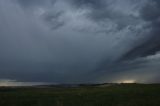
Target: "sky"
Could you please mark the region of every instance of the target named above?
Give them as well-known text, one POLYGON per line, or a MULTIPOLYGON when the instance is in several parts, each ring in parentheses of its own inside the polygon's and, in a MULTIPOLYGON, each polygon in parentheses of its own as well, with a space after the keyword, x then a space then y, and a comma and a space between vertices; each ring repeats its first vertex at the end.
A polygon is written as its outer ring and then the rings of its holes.
POLYGON ((160 0, 0 0, 0 83, 7 82, 29 82, 64 83, 93 83, 116 82, 125 82, 150 83, 156 83, 160 82, 160 11, 160 0))

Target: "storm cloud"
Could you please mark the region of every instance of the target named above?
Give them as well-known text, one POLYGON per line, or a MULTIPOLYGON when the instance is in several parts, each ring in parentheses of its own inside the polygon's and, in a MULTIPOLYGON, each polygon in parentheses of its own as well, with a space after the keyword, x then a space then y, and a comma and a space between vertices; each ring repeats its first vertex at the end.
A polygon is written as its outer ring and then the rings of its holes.
POLYGON ((159 38, 160 30, 160 2, 157 0, 82 0, 1 0, 0 3, 0 73, 0 79, 7 79, 28 82, 42 82, 65 83, 77 83, 100 82, 117 82, 123 80, 133 80, 137 82, 149 83, 150 82, 160 82, 158 78, 160 74, 159 70, 160 36, 159 38))

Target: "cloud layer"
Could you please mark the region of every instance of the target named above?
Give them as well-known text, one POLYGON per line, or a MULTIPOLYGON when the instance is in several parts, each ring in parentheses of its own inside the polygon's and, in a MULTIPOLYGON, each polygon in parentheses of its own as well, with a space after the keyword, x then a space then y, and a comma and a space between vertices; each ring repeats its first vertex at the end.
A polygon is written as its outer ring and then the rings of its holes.
POLYGON ((160 82, 158 78, 160 74, 159 69, 159 55, 160 39, 159 35, 160 31, 160 2, 156 0, 97 0, 41 0, 1 0, 0 3, 0 71, 0 79, 14 79, 19 81, 36 82, 49 82, 64 83, 111 82, 115 82, 119 80, 134 80, 138 82, 160 82))

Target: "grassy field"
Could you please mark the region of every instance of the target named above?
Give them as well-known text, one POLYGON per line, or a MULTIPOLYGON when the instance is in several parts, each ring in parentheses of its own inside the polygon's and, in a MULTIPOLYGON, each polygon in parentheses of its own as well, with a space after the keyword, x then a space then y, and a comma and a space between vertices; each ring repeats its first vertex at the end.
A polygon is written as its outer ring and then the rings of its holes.
POLYGON ((0 106, 160 106, 160 85, 156 84, 149 85, 131 84, 126 84, 122 85, 116 85, 105 87, 88 87, 68 88, 0 88, 0 106))

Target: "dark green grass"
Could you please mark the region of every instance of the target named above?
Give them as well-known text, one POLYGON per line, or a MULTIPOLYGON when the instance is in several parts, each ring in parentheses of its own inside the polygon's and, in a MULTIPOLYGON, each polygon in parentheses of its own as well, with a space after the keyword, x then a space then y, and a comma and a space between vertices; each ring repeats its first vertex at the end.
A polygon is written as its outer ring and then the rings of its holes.
POLYGON ((89 87, 69 88, 0 88, 0 106, 160 106, 160 85, 156 84, 149 85, 131 84, 127 84, 123 85, 117 85, 106 87, 89 87))

